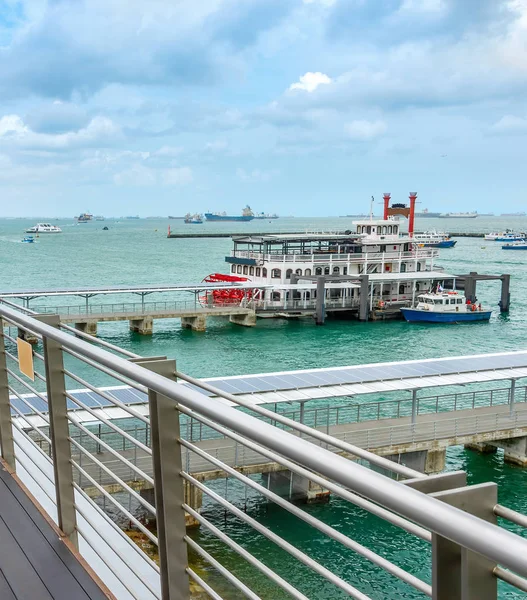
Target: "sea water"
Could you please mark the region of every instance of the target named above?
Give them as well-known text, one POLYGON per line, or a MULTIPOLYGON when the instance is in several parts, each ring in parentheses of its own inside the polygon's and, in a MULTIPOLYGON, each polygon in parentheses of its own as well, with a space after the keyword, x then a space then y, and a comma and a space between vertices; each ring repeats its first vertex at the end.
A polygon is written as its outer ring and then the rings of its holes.
MULTIPOLYGON (((99 323, 98 336, 142 355, 164 355, 177 360, 179 370, 198 377, 265 372, 525 349, 527 330, 527 254, 502 251, 500 243, 476 238, 460 238, 454 249, 442 249, 436 263, 448 273, 511 273, 511 312, 501 316, 497 305, 500 295, 500 282, 478 282, 477 299, 495 310, 489 323, 446 325, 409 324, 403 321, 365 323, 329 319, 324 327, 316 327, 311 320, 259 320, 256 328, 242 328, 222 319, 209 319, 205 333, 182 330, 177 320, 156 320, 153 337, 129 333, 127 322, 99 323)), ((299 218, 245 223, 207 223, 189 226, 178 220, 156 219, 95 221, 80 225, 71 220, 51 220, 63 229, 63 234, 40 235, 35 244, 21 244, 24 229, 35 224, 37 220, 0 220, 0 290, 114 286, 167 285, 199 282, 209 273, 229 271, 223 259, 232 250, 229 238, 166 239, 168 224, 174 232, 260 232, 353 229, 352 218, 299 218)), ((420 598, 424 595, 384 573, 290 515, 234 482, 223 480, 210 484, 218 488, 249 514, 373 598, 420 598)), ((305 507, 311 513, 418 576, 428 579, 430 546, 332 496, 329 505, 305 507)), ((312 599, 343 599, 343 594, 210 501, 204 499, 203 514, 312 599)), ((447 452, 447 469, 466 469, 470 483, 494 481, 499 484, 499 502, 521 512, 527 512, 527 470, 504 464, 502 454, 480 455, 455 446, 447 452)), ((205 530, 193 532, 198 542, 266 599, 287 597, 205 530)), ((419 230, 450 227, 452 231, 527 230, 527 218, 480 218, 463 220, 423 219, 416 222, 419 230)), ((227 599, 240 597, 212 570, 201 564, 202 573, 227 599)), ((32 307, 48 304, 81 305, 84 299, 63 297, 56 300, 34 299, 32 307)), ((140 300, 132 295, 123 297, 99 296, 90 301, 96 303, 140 300)), ((500 582, 500 598, 520 598, 525 596, 500 582)), ((145 301, 168 298, 164 295, 151 295, 145 301)))

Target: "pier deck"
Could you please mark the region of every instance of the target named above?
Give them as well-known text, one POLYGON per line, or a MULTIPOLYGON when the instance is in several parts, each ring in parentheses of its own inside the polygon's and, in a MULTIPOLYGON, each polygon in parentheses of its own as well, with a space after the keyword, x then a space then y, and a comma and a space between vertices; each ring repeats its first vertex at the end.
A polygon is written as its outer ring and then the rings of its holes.
POLYGON ((0 504, 1 508, 0 527, 0 599, 5 600, 101 600, 109 598, 95 582, 79 561, 59 537, 57 533, 10 474, 0 464, 0 504))

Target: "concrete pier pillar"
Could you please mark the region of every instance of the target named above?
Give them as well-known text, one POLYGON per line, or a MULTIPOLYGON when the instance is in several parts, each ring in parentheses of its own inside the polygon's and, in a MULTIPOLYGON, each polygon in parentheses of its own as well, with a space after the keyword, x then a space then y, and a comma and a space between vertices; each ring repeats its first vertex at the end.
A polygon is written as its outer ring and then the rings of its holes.
POLYGON ((277 471, 263 474, 265 485, 273 492, 283 497, 296 501, 304 502, 308 504, 327 503, 330 499, 330 492, 317 484, 297 474, 287 471, 277 471))
POLYGON ((499 302, 500 310, 501 312, 505 312, 509 311, 510 303, 510 274, 503 274, 501 277, 501 297, 499 302))
POLYGON ((322 276, 317 278, 316 300, 315 319, 317 325, 323 325, 325 321, 325 278, 322 276))
MULTIPOLYGON (((203 492, 194 486, 189 481, 184 481, 184 502, 199 513, 201 510, 203 498, 203 492)), ((147 487, 140 490, 141 497, 143 498, 153 506, 156 507, 154 488, 152 487, 147 487)), ((185 523, 187 528, 199 527, 199 523, 194 517, 187 513, 185 515, 185 523)), ((152 515, 149 512, 149 520, 153 519, 152 515)))
POLYGON ((402 464, 407 467, 426 474, 440 473, 445 469, 446 449, 442 448, 433 448, 435 449, 408 452, 400 454, 389 455, 385 457, 399 464, 402 464))
POLYGON ((19 338, 33 345, 36 345, 39 341, 37 337, 33 334, 22 329, 18 328, 18 338, 19 338))
POLYGON ((368 321, 369 309, 369 275, 360 275, 360 288, 359 311, 359 321, 368 321))
POLYGON ((464 447, 466 449, 479 452, 485 454, 497 453, 497 447, 483 442, 479 443, 476 442, 474 443, 465 444, 464 447))
POLYGON ((190 329, 194 331, 206 331, 206 315, 195 315, 197 316, 181 317, 181 324, 182 328, 186 329, 190 329))
POLYGON ((470 274, 465 278, 464 283, 464 290, 466 299, 474 302, 476 298, 476 280, 475 276, 478 274, 475 272, 470 272, 470 274))
POLYGON ((521 437, 517 438, 512 438, 504 440, 498 440, 492 444, 504 450, 504 461, 513 464, 524 467, 527 467, 527 437, 521 437))
POLYGON ((138 333, 142 335, 152 335, 153 331, 153 318, 150 316, 145 316, 144 318, 131 320, 129 322, 130 330, 138 333))
POLYGON ((85 322, 75 323, 75 329, 76 329, 90 335, 95 336, 97 335, 97 321, 88 321, 90 322, 85 322))
POLYGON ((255 311, 250 313, 246 314, 231 315, 229 319, 231 323, 247 327, 254 327, 256 324, 256 315, 255 311))

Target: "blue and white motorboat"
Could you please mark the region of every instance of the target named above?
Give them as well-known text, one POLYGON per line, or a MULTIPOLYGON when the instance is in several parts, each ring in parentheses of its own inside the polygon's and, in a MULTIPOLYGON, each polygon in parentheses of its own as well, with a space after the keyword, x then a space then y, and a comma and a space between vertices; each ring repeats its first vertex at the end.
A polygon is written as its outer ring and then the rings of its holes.
POLYGON ((443 232, 439 232, 435 231, 427 231, 423 233, 415 233, 413 237, 419 244, 425 247, 440 248, 450 248, 456 245, 457 241, 451 239, 450 234, 443 232))
POLYGON ((522 239, 503 245, 502 248, 504 250, 527 250, 527 241, 526 239, 522 239))
POLYGON ((400 308, 405 319, 409 322, 452 323, 475 321, 487 321, 491 318, 492 311, 487 309, 483 309, 480 304, 467 303, 465 297, 455 292, 441 292, 435 293, 434 292, 419 295, 417 305, 412 308, 400 308))
POLYGON ((35 239, 31 236, 26 236, 22 239, 22 243, 34 243, 35 241, 35 239))
POLYGON ((485 240, 490 240, 500 242, 510 242, 523 241, 526 234, 513 232, 509 230, 505 232, 493 233, 485 235, 485 240))

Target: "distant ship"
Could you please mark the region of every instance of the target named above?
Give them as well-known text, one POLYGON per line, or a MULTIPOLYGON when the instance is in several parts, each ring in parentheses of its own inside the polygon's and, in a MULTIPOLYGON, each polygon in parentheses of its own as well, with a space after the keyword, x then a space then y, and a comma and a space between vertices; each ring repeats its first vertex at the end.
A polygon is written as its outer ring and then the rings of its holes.
POLYGON ((415 217, 428 218, 437 218, 443 215, 440 214, 442 213, 436 212, 431 212, 426 208, 421 211, 422 212, 417 212, 415 213, 415 217))
POLYGON ((236 216, 228 216, 225 212, 221 213, 205 213, 205 217, 207 221, 250 221, 255 218, 254 214, 249 205, 248 205, 242 210, 242 215, 236 216))
POLYGON ((80 223, 86 223, 92 220, 93 219, 93 215, 89 213, 82 213, 76 218, 79 224, 80 223))
POLYGON ((478 214, 477 212, 467 212, 463 213, 441 213, 440 216, 442 218, 475 218, 479 215, 478 214))
POLYGON ((517 212, 513 213, 503 213, 499 216, 506 217, 523 217, 527 216, 527 213, 525 212, 517 212))
POLYGON ((264 220, 265 219, 277 219, 280 217, 275 213, 272 214, 270 213, 265 214, 267 213, 260 212, 262 213, 258 213, 253 217, 256 219, 264 220))
POLYGON ((104 221, 105 219, 105 217, 101 215, 97 215, 99 216, 95 216, 95 220, 98 221, 104 221))
POLYGON ((141 218, 137 215, 133 216, 126 216, 125 219, 130 220, 137 220, 141 218))
POLYGON ((196 214, 192 215, 189 213, 187 213, 184 218, 184 223, 189 224, 202 224, 203 220, 202 215, 196 213, 196 214))

